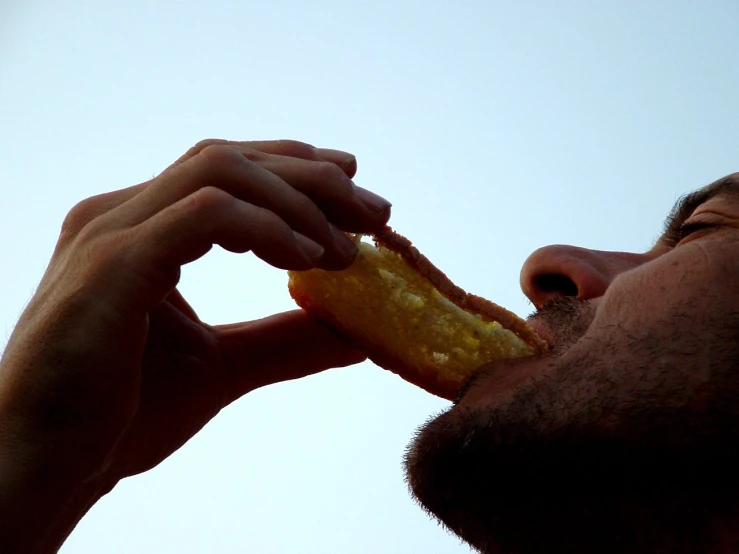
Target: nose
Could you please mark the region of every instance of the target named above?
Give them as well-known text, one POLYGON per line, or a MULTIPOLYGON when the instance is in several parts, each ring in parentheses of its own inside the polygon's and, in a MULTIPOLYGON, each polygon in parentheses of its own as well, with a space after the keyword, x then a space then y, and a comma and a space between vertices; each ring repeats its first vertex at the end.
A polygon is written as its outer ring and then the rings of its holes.
POLYGON ((574 297, 586 300, 602 296, 616 276, 645 262, 645 256, 640 254, 591 250, 572 246, 553 245, 538 249, 526 260, 522 268, 520 279, 522 290, 537 308, 554 299, 564 297, 574 297))

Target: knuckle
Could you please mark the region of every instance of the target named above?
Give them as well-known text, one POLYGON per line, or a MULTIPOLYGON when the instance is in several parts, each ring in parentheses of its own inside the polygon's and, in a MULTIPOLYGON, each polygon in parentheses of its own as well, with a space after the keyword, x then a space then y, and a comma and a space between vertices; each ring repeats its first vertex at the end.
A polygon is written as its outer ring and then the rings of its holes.
POLYGON ((206 186, 196 191, 187 197, 184 202, 184 209, 189 211, 198 212, 211 212, 220 210, 226 205, 233 201, 233 197, 223 190, 213 186, 206 186))
POLYGON ((260 151, 252 149, 248 149, 244 149, 239 152, 243 158, 252 162, 257 163, 261 162, 265 160, 267 156, 266 154, 260 151))
POLYGON ((315 164, 314 173, 314 179, 320 182, 329 182, 335 185, 341 183, 346 183, 348 179, 342 170, 336 164, 329 162, 320 162, 315 164))
POLYGON ((314 146, 306 143, 290 139, 282 139, 275 141, 276 148, 280 154, 293 157, 307 159, 319 159, 314 146))
POLYGON ((106 195, 98 195, 82 200, 72 207, 63 220, 61 228, 61 235, 66 238, 71 238, 79 234, 99 213, 101 205, 106 195))
POLYGON ((261 206, 250 204, 248 207, 248 217, 250 225, 256 228, 263 228, 270 227, 281 221, 280 217, 270 210, 261 206))
POLYGON ((192 147, 187 152, 186 156, 193 156, 198 154, 210 146, 224 145, 228 142, 224 139, 208 138, 199 141, 192 147))
POLYGON ((223 144, 211 144, 202 149, 197 156, 200 162, 205 165, 205 169, 210 170, 216 170, 225 166, 243 163, 244 159, 243 155, 230 146, 223 144))

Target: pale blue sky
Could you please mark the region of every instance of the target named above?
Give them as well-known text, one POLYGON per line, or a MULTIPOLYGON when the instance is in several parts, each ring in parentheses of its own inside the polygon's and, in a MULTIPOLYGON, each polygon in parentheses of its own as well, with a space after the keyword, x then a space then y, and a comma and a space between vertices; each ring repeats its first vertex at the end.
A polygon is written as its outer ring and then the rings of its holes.
MULTIPOLYGON (((518 288, 518 271, 529 252, 547 243, 569 243, 604 249, 642 250, 650 246, 676 197, 739 168, 739 6, 733 1, 546 2, 334 1, 93 2, 0 0, 0 261, 0 324, 7 337, 44 270, 65 212, 81 198, 150 179, 199 139, 213 136, 234 139, 294 138, 354 152, 360 161, 357 181, 394 202, 393 224, 463 287, 525 315, 532 309, 518 288)), ((448 404, 367 363, 255 392, 229 408, 178 453, 151 473, 124 481, 88 515, 62 550, 64 554, 105 552, 412 553, 469 552, 415 506, 406 491, 401 470, 401 455, 416 426, 448 404)), ((284 273, 242 256, 215 251, 183 272, 182 289, 205 321, 217 323, 249 319, 292 308, 284 273)))

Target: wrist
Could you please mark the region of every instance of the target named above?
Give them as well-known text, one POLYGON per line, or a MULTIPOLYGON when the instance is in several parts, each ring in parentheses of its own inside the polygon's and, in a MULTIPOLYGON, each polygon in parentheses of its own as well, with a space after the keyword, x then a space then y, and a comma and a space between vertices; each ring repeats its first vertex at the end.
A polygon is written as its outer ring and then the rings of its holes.
POLYGON ((99 499, 112 489, 115 483, 99 471, 91 473, 84 463, 84 452, 72 452, 63 444, 67 441, 54 441, 29 425, 23 425, 23 419, 3 409, 0 402, 0 552, 48 553, 57 551, 82 517, 99 499))
POLYGON ((115 483, 108 483, 101 475, 83 480, 75 480, 63 471, 57 471, 52 460, 40 467, 36 464, 25 465, 7 457, 4 445, 0 445, 0 552, 27 552, 31 554, 43 554, 57 552, 79 521, 95 503, 112 489, 115 483))

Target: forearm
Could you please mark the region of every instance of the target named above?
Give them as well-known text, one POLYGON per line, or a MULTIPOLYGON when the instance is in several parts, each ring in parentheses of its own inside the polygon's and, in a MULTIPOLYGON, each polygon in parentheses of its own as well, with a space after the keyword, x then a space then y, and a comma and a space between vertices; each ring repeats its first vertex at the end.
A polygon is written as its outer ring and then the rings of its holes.
POLYGON ((0 419, 0 552, 39 554, 56 552, 86 512, 113 486, 97 476, 83 480, 64 461, 64 455, 56 452, 47 445, 34 444, 12 432, 12 426, 8 420, 0 419))
POLYGON ((29 399, 34 395, 18 394, 18 387, 13 386, 14 376, 22 371, 30 373, 29 366, 20 368, 8 363, 11 356, 6 356, 0 366, 0 552, 37 553, 56 552, 80 519, 99 498, 111 489, 112 485, 106 487, 99 471, 89 471, 90 452, 86 454, 78 441, 70 440, 73 430, 52 429, 41 424, 37 403, 29 399))
POLYGON ((44 490, 34 482, 14 481, 6 483, 4 478, 0 486, 0 552, 13 552, 35 554, 44 554, 57 552, 77 524, 86 513, 106 492, 97 481, 78 485, 75 490, 68 494, 59 494, 59 488, 44 490))

